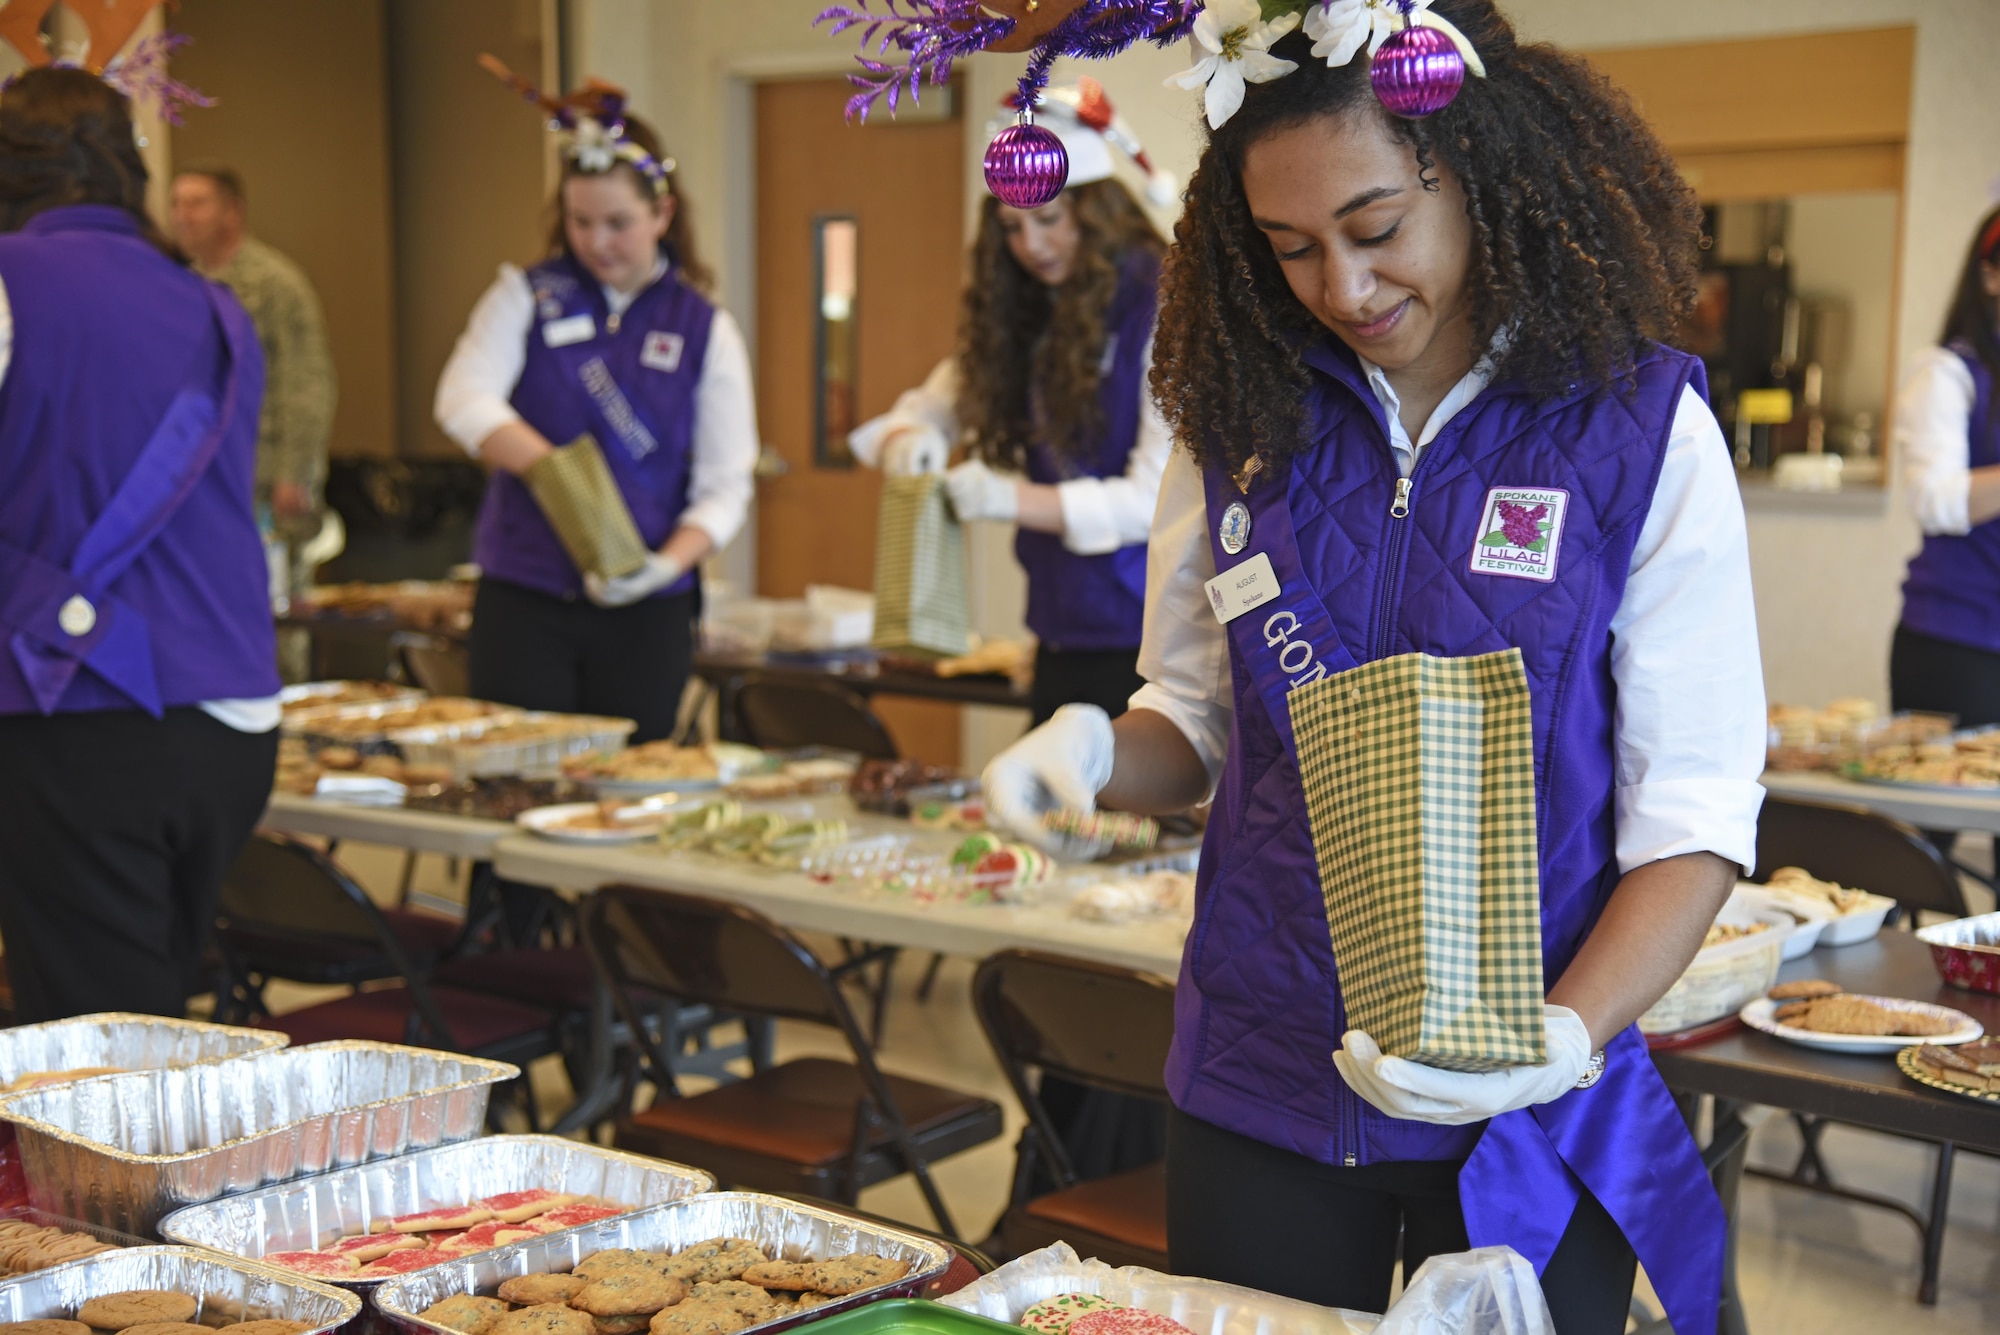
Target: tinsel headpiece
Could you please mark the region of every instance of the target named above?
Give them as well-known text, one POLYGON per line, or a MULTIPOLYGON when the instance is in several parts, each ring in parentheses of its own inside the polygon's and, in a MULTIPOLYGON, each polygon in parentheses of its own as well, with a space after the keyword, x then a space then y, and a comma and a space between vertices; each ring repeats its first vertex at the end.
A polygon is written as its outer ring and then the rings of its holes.
POLYGON ((1373 89, 1387 110, 1404 117, 1427 116, 1450 104, 1468 72, 1483 78, 1485 68, 1468 40, 1449 21, 1428 12, 1432 0, 860 0, 827 8, 816 18, 838 32, 862 27, 862 72, 849 76, 858 90, 848 102, 848 115, 863 120, 878 101, 886 101, 893 115, 904 92, 915 100, 922 84, 943 85, 957 60, 982 50, 1032 53, 1017 90, 1018 122, 1001 130, 990 143, 983 162, 989 188, 1006 204, 1036 208, 1058 195, 1068 180, 1067 156, 1060 138, 1032 122, 1056 58, 1107 59, 1142 41, 1164 46, 1192 36, 1200 52, 1194 67, 1170 81, 1186 88, 1202 87, 1208 122, 1218 128, 1241 104, 1246 82, 1267 82, 1295 70, 1296 63, 1269 55, 1269 46, 1303 23, 1316 55, 1332 66, 1346 65, 1366 43, 1373 89))
POLYGON ((670 176, 676 165, 672 159, 659 160, 627 135, 626 94, 622 88, 594 78, 560 99, 549 97, 490 53, 478 57, 479 64, 549 116, 547 129, 564 137, 563 155, 588 173, 608 172, 619 161, 631 166, 650 185, 656 197, 667 193, 671 187, 670 176))
POLYGON ((58 0, 8 0, 0 10, 0 38, 15 49, 30 69, 43 67, 76 68, 95 74, 134 103, 151 103, 169 124, 182 124, 181 108, 214 106, 214 100, 168 76, 167 66, 171 51, 191 40, 182 35, 163 32, 140 41, 127 56, 118 55, 150 12, 166 0, 97 0, 69 5, 88 32, 87 42, 76 50, 51 52, 41 27, 58 0))

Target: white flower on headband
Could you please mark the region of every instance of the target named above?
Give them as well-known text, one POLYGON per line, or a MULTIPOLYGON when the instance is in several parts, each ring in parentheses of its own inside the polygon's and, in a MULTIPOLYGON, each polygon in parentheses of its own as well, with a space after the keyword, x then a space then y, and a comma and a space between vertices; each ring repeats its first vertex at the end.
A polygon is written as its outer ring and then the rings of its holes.
MULTIPOLYGON (((1304 33, 1314 39, 1312 55, 1324 59, 1330 69, 1347 65, 1365 42, 1371 58, 1391 34, 1401 27, 1402 5, 1396 0, 1326 0, 1309 8, 1304 20, 1304 33)), ((1413 20, 1416 14, 1428 8, 1432 0, 1412 0, 1410 7, 1413 20)))
POLYGON ((572 132, 570 156, 586 173, 600 173, 610 171, 618 158, 618 146, 603 123, 591 117, 580 115, 572 132))
POLYGON ((1258 0, 1211 0, 1192 26, 1194 40, 1205 53, 1190 69, 1169 78, 1166 83, 1186 89, 1204 87, 1203 104, 1210 129, 1219 128, 1243 103, 1246 83, 1265 83, 1295 71, 1297 63, 1269 55, 1269 47, 1299 25, 1300 15, 1288 12, 1266 23, 1258 0))

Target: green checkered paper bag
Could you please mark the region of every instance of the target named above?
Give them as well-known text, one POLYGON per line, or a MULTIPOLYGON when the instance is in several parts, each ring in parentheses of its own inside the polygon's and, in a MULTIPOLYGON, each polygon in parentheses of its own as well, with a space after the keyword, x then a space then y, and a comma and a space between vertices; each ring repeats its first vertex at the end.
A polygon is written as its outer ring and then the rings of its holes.
POLYGON ((594 438, 586 434, 542 457, 527 469, 522 479, 579 571, 610 579, 633 573, 645 565, 649 554, 603 453, 594 438))
POLYGON ((878 649, 945 657, 965 654, 970 648, 964 532, 951 511, 942 477, 926 475, 884 478, 880 504, 874 586, 876 604, 872 646, 878 649))
POLYGON ((1349 1025, 1366 1031, 1385 1052, 1446 1070, 1481 1071, 1545 1061, 1533 735, 1529 691, 1520 652, 1449 659, 1414 653, 1375 661, 1296 689, 1288 699, 1333 948, 1349 1025))

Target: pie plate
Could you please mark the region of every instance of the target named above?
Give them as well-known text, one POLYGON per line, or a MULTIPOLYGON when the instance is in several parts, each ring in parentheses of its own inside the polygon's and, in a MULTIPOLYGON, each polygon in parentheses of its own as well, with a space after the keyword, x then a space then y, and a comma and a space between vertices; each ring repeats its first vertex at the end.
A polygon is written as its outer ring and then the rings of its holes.
POLYGON ((1965 1086, 1953 1084, 1931 1073, 1916 1057, 1917 1047, 1911 1046, 1899 1050, 1896 1055, 1896 1064, 1903 1074, 1917 1082, 1942 1091, 2000 1106, 2000 1092, 1974 1090, 1965 1086))
POLYGON ((1935 1004, 1878 996, 1854 994, 1856 999, 1869 1001, 1888 1010, 1923 1014, 1951 1021, 1957 1027, 1945 1034, 1917 1038, 1907 1035, 1856 1035, 1817 1032, 1779 1023, 1772 1015, 1781 1002, 1763 996, 1745 1005, 1738 1014, 1744 1024, 1761 1032, 1803 1046, 1858 1055, 1892 1055, 1917 1042, 1948 1046, 1974 1041, 1985 1033, 1979 1021, 1959 1011, 1935 1004))
POLYGON ((667 811, 663 804, 641 802, 622 808, 614 818, 618 823, 615 828, 577 827, 566 823, 578 817, 593 815, 599 810, 598 803, 561 804, 530 809, 516 817, 517 824, 537 835, 558 842, 589 845, 637 843, 657 838, 667 811))

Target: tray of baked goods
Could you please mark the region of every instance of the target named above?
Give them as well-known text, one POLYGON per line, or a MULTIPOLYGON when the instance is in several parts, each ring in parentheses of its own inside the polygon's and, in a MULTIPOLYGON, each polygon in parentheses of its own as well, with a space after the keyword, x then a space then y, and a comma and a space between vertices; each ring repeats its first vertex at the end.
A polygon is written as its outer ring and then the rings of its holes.
POLYGON ((110 1251, 68 1262, 0 1284, 0 1322, 43 1322, 42 1335, 111 1335, 143 1326, 155 1328, 147 1335, 177 1335, 174 1327, 184 1324, 227 1331, 232 1335, 306 1335, 339 1327, 360 1314, 359 1296, 255 1264, 183 1246, 147 1246, 110 1251), (167 1330, 158 1330, 158 1323, 172 1323, 167 1330))
POLYGON ((176 1207, 474 1136, 481 1131, 492 1085, 520 1075, 510 1064, 413 1047, 345 1041, 284 1049, 204 1065, 112 1075, 0 1097, 0 1117, 14 1124, 31 1204, 64 1216, 143 1236, 176 1207))
POLYGON ((460 697, 437 696, 408 699, 386 699, 316 708, 299 708, 283 719, 284 734, 302 738, 314 751, 327 746, 345 746, 363 754, 395 754, 389 733, 403 729, 448 726, 515 711, 495 703, 460 697))
POLYGON ((282 1033, 132 1013, 108 1012, 0 1029, 0 1093, 11 1093, 98 1076, 147 1069, 188 1066, 285 1047, 289 1039, 282 1033))
POLYGON ((711 1190, 715 1179, 704 1171, 553 1136, 504 1135, 483 1137, 184 1208, 162 1220, 159 1233, 169 1241, 208 1248, 336 1284, 367 1285, 517 1242, 558 1233, 711 1190))
POLYGON ((1900 1070, 1912 1079, 1930 1087, 2000 1105, 2000 1039, 1988 1038, 1954 1047, 1925 1044, 1906 1048, 1898 1052, 1896 1060, 1900 1070))
POLYGON ((119 1248, 148 1245, 145 1239, 69 1219, 29 1207, 18 1207, 0 1211, 0 1278, 16 1277, 119 1248))
POLYGON ((922 1237, 778 1197, 732 1192, 696 1196, 579 1230, 523 1243, 384 1283, 374 1291, 376 1310, 412 1335, 719 1335, 782 1329, 887 1297, 916 1295, 945 1272, 953 1259, 947 1246, 922 1237))
POLYGON ((1985 1032, 1979 1020, 1953 1008, 1909 999, 1849 993, 1827 979, 1796 979, 1770 988, 1766 995, 1743 1006, 1738 1016, 1749 1028, 1803 1046, 1861 1055, 1889 1055, 1901 1051, 1915 1038, 1940 1047, 1973 1043, 1985 1032))
POLYGON ((427 695, 423 690, 400 683, 377 680, 325 680, 288 685, 282 688, 280 694, 281 710, 286 721, 338 708, 372 704, 401 704, 421 700, 427 695))

